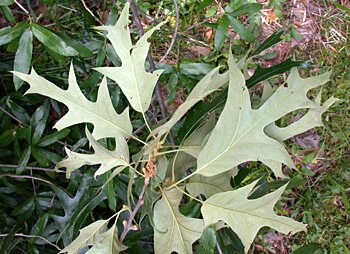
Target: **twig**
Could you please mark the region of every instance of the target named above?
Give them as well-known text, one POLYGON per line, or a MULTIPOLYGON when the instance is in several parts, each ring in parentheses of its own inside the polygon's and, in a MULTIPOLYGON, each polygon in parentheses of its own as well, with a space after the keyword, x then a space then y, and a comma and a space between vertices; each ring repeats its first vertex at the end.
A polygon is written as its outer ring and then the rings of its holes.
MULTIPOLYGON (((36 167, 30 166, 26 166, 25 169, 32 170, 46 171, 51 172, 56 172, 65 173, 65 171, 52 169, 48 168, 36 167)), ((17 168, 18 166, 19 165, 5 164, 0 164, 0 167, 11 168, 17 168)))
POLYGON ((17 4, 17 6, 21 7, 19 8, 22 9, 30 18, 31 16, 28 10, 24 7, 16 0, 13 1, 17 4))
POLYGON ((10 113, 4 109, 5 108, 0 107, 0 110, 4 112, 6 114, 11 118, 17 121, 18 123, 23 124, 23 122, 10 113))
POLYGON ((166 59, 171 51, 175 43, 177 37, 179 24, 179 12, 177 2, 177 0, 173 0, 175 11, 175 18, 176 20, 174 33, 170 44, 168 49, 164 55, 159 61, 156 66, 156 67, 166 59))
POLYGON ((81 2, 88 13, 101 25, 103 25, 103 24, 93 13, 87 6, 84 0, 81 0, 81 2))
POLYGON ((32 179, 44 182, 50 185, 54 185, 54 184, 44 179, 36 177, 25 175, 21 175, 5 174, 0 174, 0 177, 9 177, 23 179, 32 179))
POLYGON ((219 254, 223 254, 223 253, 219 244, 218 240, 216 240, 216 247, 218 251, 219 254))
POLYGON ((149 183, 149 178, 147 177, 145 177, 144 184, 138 199, 138 201, 133 210, 130 214, 130 216, 121 234, 120 240, 122 243, 127 234, 131 229, 132 231, 132 223, 136 214, 141 207, 143 203, 143 197, 147 187, 149 183))
MULTIPOLYGON (((141 22, 138 12, 138 9, 136 4, 134 0, 128 0, 133 17, 135 23, 140 37, 144 35, 144 31, 141 22)), ((158 103, 160 107, 161 113, 163 118, 166 118, 166 110, 164 102, 162 98, 159 83, 157 83, 156 86, 156 94, 158 103)), ((150 65, 150 71, 152 72, 157 69, 156 68, 154 61, 151 55, 151 53, 149 50, 147 57, 148 60, 150 65)), ((169 135, 169 139, 172 144, 175 145, 175 142, 173 137, 170 132, 169 135)))
MULTIPOLYGON (((17 237, 32 238, 38 238, 44 241, 50 245, 54 247, 58 250, 61 251, 61 248, 60 248, 56 245, 52 243, 47 239, 41 236, 37 235, 26 235, 21 233, 17 233, 13 235, 17 237)), ((0 237, 6 237, 10 234, 0 234, 0 237)))

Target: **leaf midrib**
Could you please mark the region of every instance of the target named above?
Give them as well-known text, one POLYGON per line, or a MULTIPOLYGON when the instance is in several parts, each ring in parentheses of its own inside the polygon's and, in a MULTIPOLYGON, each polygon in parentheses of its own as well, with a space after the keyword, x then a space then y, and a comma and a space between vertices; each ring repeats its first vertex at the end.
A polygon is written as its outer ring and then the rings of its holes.
MULTIPOLYGON (((66 94, 68 94, 69 96, 68 90, 64 90, 57 87, 59 90, 60 95, 63 97, 74 106, 78 107, 80 109, 85 112, 89 113, 95 117, 100 119, 104 121, 108 124, 116 128, 128 136, 130 136, 130 134, 112 122, 98 115, 93 112, 86 109, 82 106, 78 104, 71 100, 71 98, 67 97, 66 94)), ((100 105, 96 102, 93 102, 89 101, 80 91, 80 95, 84 96, 83 97, 83 100, 87 100, 86 101, 90 107, 94 105, 100 105)), ((56 100, 54 94, 58 91, 54 91, 51 84, 50 85, 50 86, 46 88, 54 95, 52 96, 48 96, 56 100)), ((64 104, 70 109, 70 107, 65 103, 61 101, 60 102, 64 104)), ((95 125, 94 126, 96 129, 95 123, 91 123, 95 125)), ((66 115, 69 114, 69 111, 68 111, 66 115)), ((86 121, 82 121, 82 123, 84 122, 88 122, 86 121)), ((40 87, 36 87, 39 89, 40 89, 40 87)), ((61 120, 60 118, 59 122, 61 120)))
MULTIPOLYGON (((237 126, 236 131, 232 139, 231 140, 231 144, 222 152, 221 153, 206 164, 204 165, 200 168, 195 171, 197 173, 198 173, 208 166, 221 157, 227 152, 234 146, 244 137, 259 124, 266 114, 272 110, 272 107, 268 107, 268 110, 264 112, 266 113, 264 114, 260 114, 263 116, 259 118, 258 119, 250 128, 248 128, 246 132, 241 135, 235 142, 233 142, 235 139, 240 126, 241 116, 242 118, 242 111, 244 110, 240 110, 240 112, 237 126)), ((292 93, 287 93, 285 97, 283 98, 285 99, 292 95, 292 93)), ((239 105, 242 105, 243 92, 242 94, 241 92, 241 104, 239 105)), ((250 108, 251 112, 252 111, 254 110, 250 108)), ((276 108, 279 104, 274 107, 276 108)), ((245 87, 247 90, 246 86, 245 87)), ((281 99, 280 102, 282 101, 281 99)), ((266 134, 265 135, 268 137, 266 134)))

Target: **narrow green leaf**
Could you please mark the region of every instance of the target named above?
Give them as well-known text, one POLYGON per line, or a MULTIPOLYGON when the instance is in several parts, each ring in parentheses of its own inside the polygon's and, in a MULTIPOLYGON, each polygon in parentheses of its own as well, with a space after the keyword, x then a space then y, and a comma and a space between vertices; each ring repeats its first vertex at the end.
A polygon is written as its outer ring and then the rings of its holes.
MULTIPOLYGON (((32 43, 33 37, 32 33, 30 29, 26 29, 23 33, 20 39, 18 49, 17 49, 14 61, 14 71, 18 71, 27 74, 29 71, 31 63, 32 55, 32 51, 33 45, 32 43)), ((13 80, 15 87, 16 91, 17 90, 23 85, 24 81, 17 77, 18 76, 13 76, 13 80)))
POLYGON ((0 6, 5 6, 10 5, 14 3, 14 0, 0 0, 0 6))
POLYGON ((249 3, 247 4, 241 5, 239 8, 231 12, 227 13, 227 15, 229 15, 233 17, 237 17, 245 15, 250 15, 255 13, 261 10, 263 6, 261 5, 263 4, 253 3, 249 3))
POLYGON ((181 63, 179 67, 179 72, 187 76, 197 76, 202 75, 200 76, 206 75, 215 68, 215 66, 211 64, 205 63, 189 63, 183 62, 185 63, 181 63))
POLYGON ((219 51, 224 43, 226 38, 227 38, 228 26, 228 20, 227 16, 223 16, 218 22, 218 26, 216 30, 214 41, 214 48, 218 51, 219 51))
POLYGON ((35 37, 42 43, 50 49, 58 54, 65 56, 74 56, 78 54, 78 52, 72 47, 68 46, 66 42, 58 36, 49 30, 37 24, 33 23, 32 26, 32 30, 35 37))
POLYGON ((80 57, 81 56, 83 58, 87 58, 93 56, 93 52, 82 43, 77 40, 70 37, 66 34, 62 32, 56 32, 55 30, 55 34, 62 38, 68 45, 69 46, 77 50, 80 57))
POLYGON ((291 57, 285 61, 268 68, 262 68, 259 66, 252 76, 247 80, 247 86, 253 86, 273 76, 284 73, 294 67, 304 67, 307 63, 303 61, 293 61, 291 57))
POLYGON ((227 16, 231 26, 234 31, 239 34, 239 35, 242 40, 246 40, 248 36, 248 30, 244 25, 242 22, 235 18, 229 15, 225 15, 227 16))
POLYGON ((263 51, 267 49, 281 41, 282 41, 282 39, 281 37, 284 31, 285 30, 281 30, 276 32, 275 32, 262 42, 258 47, 252 54, 253 55, 257 55, 263 51))
POLYGON ((9 129, 5 131, 0 135, 0 147, 5 147, 13 142, 15 138, 16 132, 16 130, 14 129, 9 129))
POLYGON ((218 5, 216 4, 211 7, 209 9, 205 15, 206 18, 210 18, 211 17, 217 13, 218 5))
POLYGON ((32 139, 32 143, 33 145, 37 144, 41 137, 44 131, 49 114, 50 106, 50 104, 48 100, 46 100, 43 105, 37 108, 37 109, 32 116, 30 124, 33 131, 32 139))
POLYGON ((208 6, 214 2, 214 0, 202 0, 197 6, 196 8, 197 12, 208 6))
POLYGON ((173 72, 170 76, 168 81, 167 84, 168 90, 168 94, 167 103, 169 104, 173 102, 175 100, 176 96, 176 89, 178 82, 178 76, 176 72, 173 72))
POLYGON ((347 7, 336 2, 333 2, 334 5, 341 10, 346 11, 349 15, 350 13, 350 8, 347 7))
POLYGON ((0 10, 3 14, 6 19, 10 22, 12 23, 16 23, 16 20, 12 13, 11 9, 7 6, 0 6, 0 10))
POLYGON ((49 167, 50 163, 50 162, 47 158, 44 152, 43 154, 43 151, 46 151, 41 149, 36 147, 32 147, 31 151, 32 153, 33 158, 38 162, 40 166, 45 167, 49 167))
POLYGON ((319 251, 320 245, 317 243, 309 243, 311 244, 307 244, 303 246, 292 252, 292 254, 312 254, 316 252, 318 249, 319 251))
POLYGON ((31 154, 31 146, 28 146, 22 153, 22 154, 18 162, 18 165, 16 169, 16 174, 18 175, 22 173, 27 165, 28 162, 30 158, 31 154))
POLYGON ((62 129, 62 130, 54 132, 54 133, 44 136, 46 137, 41 138, 37 144, 37 146, 44 147, 48 146, 64 138, 70 133, 70 129, 62 129))
POLYGON ((6 44, 10 42, 21 35, 23 32, 28 26, 28 22, 27 21, 23 21, 18 23, 13 27, 6 27, 0 30, 0 45, 6 44))
POLYGON ((297 29, 293 26, 292 25, 291 30, 292 35, 298 42, 302 41, 303 37, 302 36, 297 29))
POLYGON ((208 226, 204 231, 200 239, 199 240, 198 248, 197 250, 198 254, 213 254, 215 253, 216 243, 216 231, 215 226, 208 226))
MULTIPOLYGON (((105 184, 104 191, 107 197, 108 203, 109 208, 113 211, 116 212, 117 206, 117 196, 114 189, 114 183, 113 181, 109 181, 105 184)), ((105 179, 108 180, 111 175, 111 172, 107 172, 105 175, 105 179)))

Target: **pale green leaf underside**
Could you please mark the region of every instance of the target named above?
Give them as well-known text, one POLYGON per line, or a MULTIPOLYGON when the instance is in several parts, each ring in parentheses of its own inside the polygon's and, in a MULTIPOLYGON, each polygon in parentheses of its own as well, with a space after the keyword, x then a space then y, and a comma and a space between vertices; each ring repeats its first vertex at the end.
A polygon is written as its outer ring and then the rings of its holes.
POLYGON ((232 169, 228 171, 224 172, 215 176, 210 177, 206 177, 201 175, 194 175, 186 185, 187 190, 191 196, 196 197, 200 194, 202 194, 207 198, 208 198, 218 193, 224 192, 233 190, 232 189, 231 182, 232 173, 232 169))
POLYGON ((160 27, 163 23, 161 23, 147 32, 133 46, 130 36, 128 25, 129 7, 129 3, 126 3, 124 8, 117 22, 114 26, 105 26, 95 27, 99 30, 106 31, 107 35, 122 63, 122 65, 118 67, 100 67, 95 69, 113 80, 118 84, 128 100, 131 106, 137 111, 143 113, 147 110, 150 104, 154 88, 159 77, 163 70, 157 70, 152 73, 145 71, 145 62, 149 49, 150 43, 147 41, 154 31, 160 27))
POLYGON ((320 102, 321 98, 321 94, 320 92, 316 99, 317 106, 319 107, 310 109, 302 118, 286 127, 281 128, 277 126, 273 123, 267 126, 265 129, 266 134, 275 139, 282 142, 290 138, 307 131, 308 130, 317 127, 324 126, 322 120, 321 115, 339 99, 333 97, 329 98, 326 102, 325 101, 321 107, 320 102))
POLYGON ((227 83, 228 79, 228 72, 221 74, 219 72, 220 67, 217 67, 207 74, 194 88, 189 95, 184 103, 180 105, 171 117, 169 121, 152 131, 153 136, 157 134, 160 136, 168 132, 186 113, 190 109, 197 103, 213 92, 217 90, 225 84, 227 83))
POLYGON ((56 123, 54 127, 59 130, 80 123, 90 123, 94 125, 93 135, 96 140, 107 137, 115 137, 122 136, 126 138, 132 135, 132 127, 127 107, 122 114, 117 114, 112 105, 109 94, 106 79, 104 78, 99 88, 97 100, 96 102, 89 101, 80 90, 76 80, 75 74, 73 69, 73 65, 71 65, 69 75, 69 86, 67 90, 60 89, 52 83, 39 75, 38 75, 33 68, 30 75, 17 72, 12 72, 18 77, 29 83, 30 87, 26 93, 37 93, 54 99, 66 105, 69 110, 67 114, 56 123))
POLYGON ((118 229, 115 223, 108 231, 107 231, 100 235, 102 239, 95 244, 86 254, 118 254, 123 251, 127 249, 127 246, 123 245, 119 240, 118 235, 118 229))
POLYGON ((225 222, 240 238, 245 248, 245 252, 247 253, 259 229, 266 226, 285 234, 293 234, 300 231, 306 231, 306 225, 284 216, 279 216, 274 213, 273 208, 285 189, 286 185, 260 198, 249 200, 248 197, 258 181, 256 181, 248 185, 237 190, 217 194, 211 197, 204 202, 201 210, 205 223, 206 227, 221 221, 225 222))
POLYGON ((206 176, 213 176, 226 171, 239 164, 248 161, 260 161, 269 166, 275 173, 278 177, 283 177, 281 169, 282 163, 293 169, 294 164, 284 146, 278 141, 268 136, 264 131, 265 127, 269 125, 289 113, 298 109, 307 108, 319 108, 317 104, 306 97, 307 92, 311 89, 319 86, 328 81, 329 73, 306 79, 302 79, 299 75, 296 69, 292 69, 291 73, 287 81, 288 86, 281 86, 277 90, 260 108, 255 110, 251 108, 251 103, 249 93, 245 83, 245 78, 235 63, 231 54, 229 60, 229 88, 227 101, 223 111, 208 141, 201 152, 198 157, 196 173, 206 176))
POLYGON ((66 175, 68 179, 73 171, 79 168, 84 165, 95 165, 99 164, 101 165, 95 173, 95 178, 116 167, 118 167, 116 170, 120 172, 122 170, 129 165, 129 153, 127 143, 123 137, 116 137, 116 147, 114 151, 111 151, 104 147, 96 141, 88 130, 86 128, 86 135, 91 145, 95 152, 94 154, 82 154, 70 151, 68 148, 65 149, 68 156, 69 157, 59 162, 56 166, 56 168, 66 167, 66 175))
POLYGON ((80 230, 79 236, 71 243, 61 251, 58 253, 77 254, 80 249, 84 247, 96 244, 96 243, 102 239, 103 239, 102 234, 102 233, 106 231, 107 227, 107 224, 109 220, 99 220, 87 226, 80 230))
POLYGON ((203 220, 199 219, 188 218, 181 214, 178 207, 182 197, 182 192, 175 188, 173 189, 162 193, 162 199, 157 202, 154 207, 154 221, 155 225, 154 232, 154 246, 156 254, 169 254, 173 252, 184 254, 192 254, 192 244, 198 239, 199 239, 204 229, 204 225, 203 220))

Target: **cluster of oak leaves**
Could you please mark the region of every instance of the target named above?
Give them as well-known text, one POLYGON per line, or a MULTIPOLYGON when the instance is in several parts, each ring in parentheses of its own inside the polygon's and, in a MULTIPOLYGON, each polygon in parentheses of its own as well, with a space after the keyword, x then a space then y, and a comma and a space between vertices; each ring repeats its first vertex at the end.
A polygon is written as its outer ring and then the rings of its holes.
MULTIPOLYGON (((68 157, 57 164, 57 168, 66 167, 68 178, 72 171, 84 165, 101 165, 95 173, 95 177, 112 170, 111 179, 124 170, 139 170, 144 164, 140 160, 152 160, 156 157, 156 171, 153 176, 161 180, 149 191, 156 193, 148 216, 154 217, 154 245, 155 253, 192 253, 192 244, 200 238, 205 228, 215 224, 217 229, 228 226, 239 236, 247 253, 259 229, 266 226, 285 234, 306 231, 306 225, 283 216, 279 216, 274 213, 273 208, 285 189, 286 185, 258 199, 248 199, 258 180, 233 191, 229 180, 237 174, 239 164, 248 161, 260 161, 269 167, 278 178, 286 178, 281 169, 283 164, 291 168, 295 166, 282 142, 309 129, 322 125, 321 116, 336 100, 333 96, 321 105, 321 93, 316 98, 314 102, 305 96, 309 90, 320 86, 328 81, 330 73, 304 79, 300 77, 296 69, 291 71, 285 86, 281 86, 274 92, 266 85, 259 108, 252 108, 248 89, 245 85, 246 79, 241 70, 246 68, 246 61, 235 62, 231 54, 228 60, 229 71, 219 73, 219 67, 212 70, 196 85, 185 101, 173 114, 167 122, 153 130, 149 128, 150 134, 146 142, 134 136, 128 107, 120 115, 113 109, 105 77, 100 84, 96 102, 88 101, 78 86, 72 64, 69 75, 69 89, 63 90, 39 75, 33 69, 29 75, 17 72, 13 72, 16 76, 29 83, 30 87, 27 93, 37 93, 54 99, 66 105, 69 109, 68 113, 56 123, 55 128, 59 130, 80 123, 91 123, 94 127, 92 134, 86 128, 86 135, 94 151, 94 154, 80 154, 66 149, 68 157), (224 108, 218 120, 213 115, 184 141, 176 153, 170 160, 161 151, 169 131, 186 113, 190 108, 208 95, 228 84, 228 97, 224 108), (199 195, 203 196, 201 211, 202 219, 187 217, 180 213, 179 206, 184 194, 194 198, 199 195), (300 109, 310 109, 301 119, 284 128, 274 125, 276 121, 287 114, 300 109), (127 142, 131 138, 143 144, 136 161, 131 162, 127 142), (103 138, 115 138, 116 147, 113 151, 106 148, 97 141, 103 138), (185 174, 190 167, 195 167, 191 174, 185 174)), ((128 28, 129 7, 127 3, 115 26, 102 26, 95 29, 105 32, 122 63, 120 67, 103 67, 94 69, 115 81, 129 101, 131 107, 142 115, 147 125, 145 113, 150 105, 154 88, 162 70, 157 70, 152 73, 146 71, 144 65, 149 47, 147 40, 162 23, 150 30, 133 45, 128 28)), ((109 219, 96 221, 81 230, 79 236, 59 253, 76 253, 87 246, 91 246, 87 253, 118 253, 128 248, 120 242, 117 230, 117 221, 121 210, 109 219), (113 227, 106 227, 110 220, 114 220, 113 227)))

